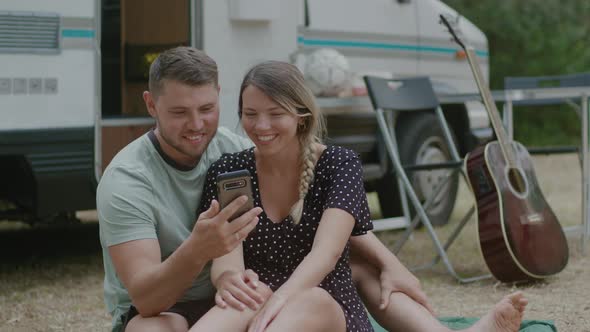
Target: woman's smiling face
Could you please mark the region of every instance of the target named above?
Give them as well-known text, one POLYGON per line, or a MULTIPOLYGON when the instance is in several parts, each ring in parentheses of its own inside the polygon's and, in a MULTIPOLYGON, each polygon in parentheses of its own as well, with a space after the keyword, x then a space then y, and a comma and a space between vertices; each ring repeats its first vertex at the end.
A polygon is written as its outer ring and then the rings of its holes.
POLYGON ((241 119, 242 125, 249 138, 253 141, 261 155, 272 155, 282 151, 288 151, 292 148, 298 149, 299 141, 297 135, 297 129, 300 118, 282 107, 255 86, 251 85, 243 89, 242 98, 242 102, 241 119))

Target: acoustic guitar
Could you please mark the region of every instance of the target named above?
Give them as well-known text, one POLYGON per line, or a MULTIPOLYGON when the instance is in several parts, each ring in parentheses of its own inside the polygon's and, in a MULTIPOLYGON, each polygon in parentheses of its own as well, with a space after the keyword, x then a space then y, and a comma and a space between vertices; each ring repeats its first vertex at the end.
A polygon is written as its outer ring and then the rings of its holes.
POLYGON ((509 139, 489 90, 483 78, 474 49, 461 41, 445 17, 441 15, 441 21, 448 29, 456 43, 464 50, 480 94, 491 121, 497 140, 476 148, 465 157, 465 167, 469 185, 475 197, 478 217, 477 230, 482 254, 491 273, 499 280, 505 282, 526 281, 544 278, 562 271, 568 263, 569 252, 567 241, 561 226, 554 213, 546 201, 537 181, 530 155, 525 147, 518 142, 509 139))

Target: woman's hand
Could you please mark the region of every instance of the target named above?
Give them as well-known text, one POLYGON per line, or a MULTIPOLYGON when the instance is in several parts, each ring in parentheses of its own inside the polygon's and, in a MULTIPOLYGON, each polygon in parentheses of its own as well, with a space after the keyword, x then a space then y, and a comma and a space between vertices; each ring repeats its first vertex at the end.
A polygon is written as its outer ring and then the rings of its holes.
POLYGON ((286 298, 280 295, 275 292, 268 300, 261 310, 257 314, 251 321, 247 332, 264 332, 268 326, 280 312, 286 302, 286 298))
POLYGON ((384 309, 388 306, 390 299, 390 295, 395 292, 400 292, 405 294, 426 308, 430 313, 434 315, 433 309, 429 302, 427 297, 421 287, 419 280, 410 272, 404 268, 393 269, 390 265, 385 265, 380 272, 381 298, 380 309, 384 309))
POLYGON ((216 304, 222 308, 226 308, 228 305, 242 312, 247 306, 253 310, 257 310, 260 304, 264 303, 264 297, 257 291, 258 283, 258 275, 250 269, 243 271, 227 271, 221 274, 217 280, 216 284, 217 290, 215 297, 216 304))

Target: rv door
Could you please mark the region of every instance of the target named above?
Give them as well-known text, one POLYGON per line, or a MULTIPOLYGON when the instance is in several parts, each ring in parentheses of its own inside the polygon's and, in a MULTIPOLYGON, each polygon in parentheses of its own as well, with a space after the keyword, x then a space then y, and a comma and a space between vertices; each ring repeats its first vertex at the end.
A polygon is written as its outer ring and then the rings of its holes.
POLYGON ((191 44, 190 8, 197 1, 183 0, 168 2, 156 0, 103 0, 101 9, 102 35, 101 45, 102 57, 102 110, 101 149, 102 157, 100 163, 101 170, 105 168, 119 150, 135 139, 144 134, 154 126, 154 120, 149 116, 141 94, 148 89, 149 68, 152 62, 161 51, 172 47, 191 44))

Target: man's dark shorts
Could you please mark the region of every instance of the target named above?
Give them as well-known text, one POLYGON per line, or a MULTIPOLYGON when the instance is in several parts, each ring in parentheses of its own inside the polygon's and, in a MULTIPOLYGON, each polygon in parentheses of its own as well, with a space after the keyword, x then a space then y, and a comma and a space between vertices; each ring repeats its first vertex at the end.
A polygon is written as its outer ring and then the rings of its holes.
MULTIPOLYGON (((211 299, 197 300, 185 302, 179 302, 175 304, 170 308, 163 312, 169 312, 178 314, 182 316, 187 320, 189 328, 191 327, 203 316, 212 308, 215 306, 215 302, 213 298, 209 298, 211 299)), ((128 312, 122 317, 123 323, 122 330, 120 331, 125 331, 126 326, 131 320, 133 318, 139 314, 137 310, 134 306, 131 306, 128 312)))

